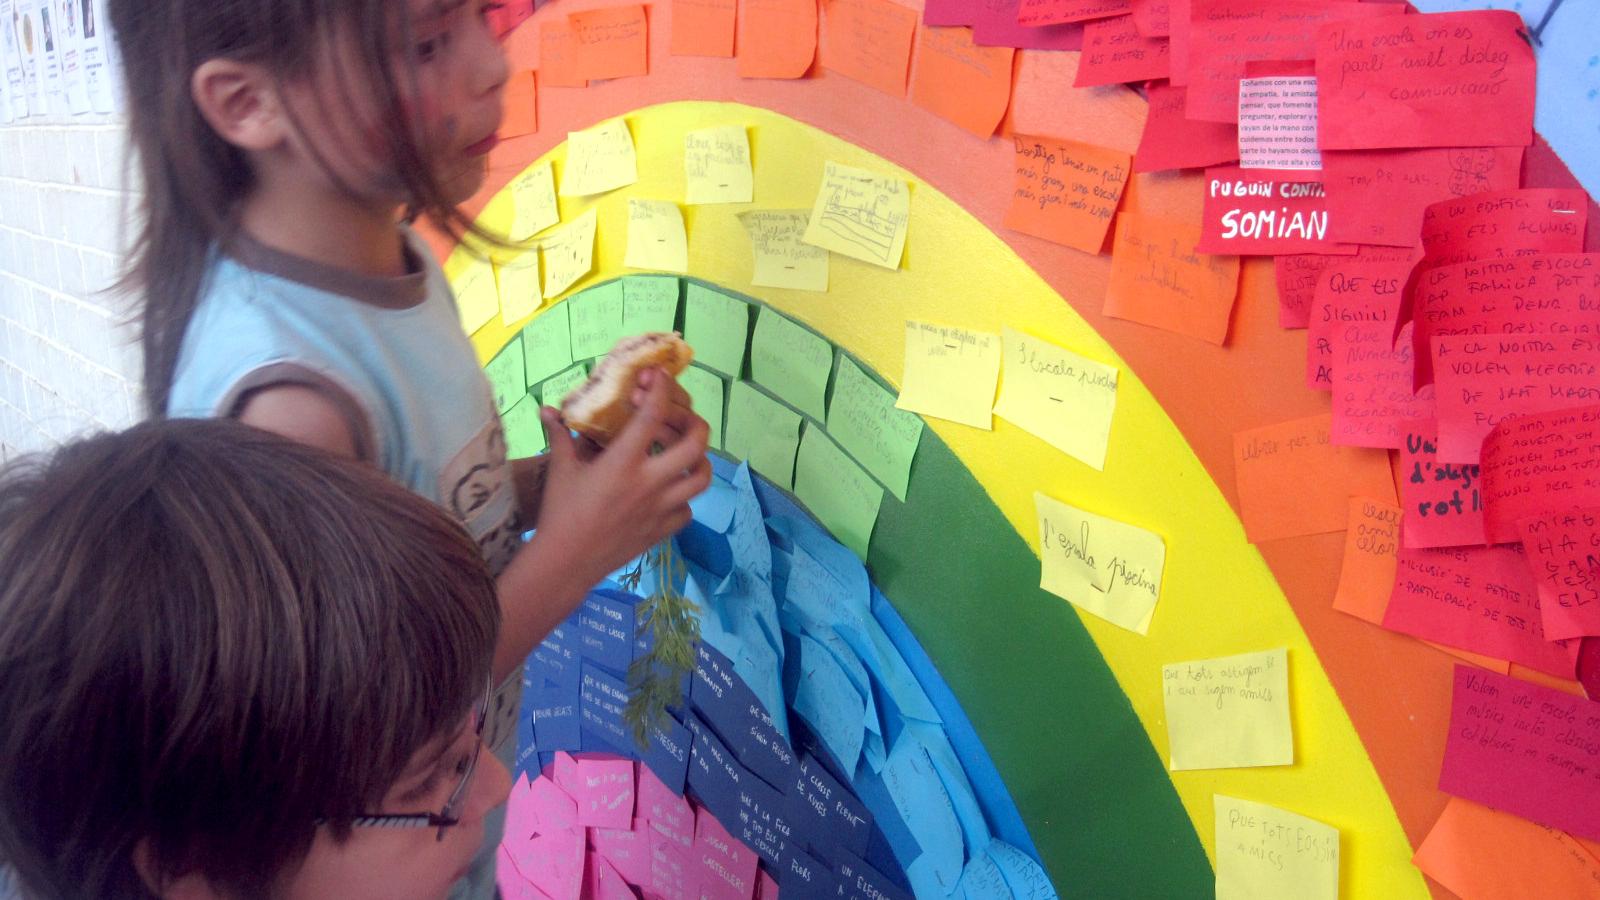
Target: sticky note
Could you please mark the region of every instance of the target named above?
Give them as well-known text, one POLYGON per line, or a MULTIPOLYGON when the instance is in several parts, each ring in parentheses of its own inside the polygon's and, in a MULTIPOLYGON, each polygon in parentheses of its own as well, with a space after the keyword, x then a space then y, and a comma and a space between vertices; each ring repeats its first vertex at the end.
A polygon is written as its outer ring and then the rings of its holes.
POLYGON ((1320 254, 1283 254, 1273 257, 1279 302, 1279 326, 1286 329, 1303 329, 1308 326, 1310 307, 1322 270, 1333 257, 1320 254))
POLYGON ((762 307, 757 317, 757 322, 751 342, 751 371, 753 380, 789 404, 818 420, 826 418, 825 395, 832 368, 833 349, 827 340, 785 317, 770 307, 762 307))
POLYGON ((809 210, 760 210, 741 213, 739 218, 750 237, 754 258, 753 285, 820 292, 827 291, 829 274, 829 255, 827 250, 804 243, 803 239, 810 216, 809 210))
POLYGON ((1463 147, 1446 149, 1407 149, 1368 151, 1330 151, 1323 155, 1323 180, 1328 196, 1329 236, 1332 240, 1407 247, 1415 246, 1426 207, 1433 202, 1485 191, 1515 189, 1519 183, 1522 147, 1463 147))
POLYGON ((948 796, 927 752, 919 742, 903 735, 895 742, 881 773, 884 786, 901 818, 911 830, 923 852, 918 859, 928 864, 931 886, 919 879, 913 870, 907 873, 916 894, 923 896, 937 896, 939 885, 956 883, 961 873, 964 851, 963 838, 948 796))
MULTIPOLYGON (((1399 249, 1367 246, 1355 255, 1331 258, 1322 265, 1307 311, 1308 326, 1306 368, 1306 387, 1315 390, 1332 390, 1339 361, 1350 361, 1345 352, 1352 343, 1368 345, 1359 350, 1390 349, 1395 336, 1399 302, 1412 266, 1414 254, 1399 249), (1361 331, 1354 342, 1346 340, 1345 330, 1359 327, 1361 331), (1375 317, 1377 321, 1365 321, 1364 317, 1375 317)), ((1411 378, 1406 377, 1402 389, 1409 394, 1412 386, 1411 378)))
POLYGON ((1552 828, 1457 797, 1452 797, 1413 857, 1413 862, 1424 874, 1458 896, 1498 900, 1520 900, 1527 897, 1580 897, 1593 892, 1600 881, 1600 847, 1552 828))
POLYGON ((1081 143, 1015 134, 1015 180, 1010 205, 1003 221, 1006 227, 1093 254, 1099 254, 1128 176, 1129 160, 1125 153, 1081 143))
POLYGON ((676 327, 680 281, 674 276, 630 275, 622 278, 623 300, 623 323, 621 336, 625 337, 654 332, 674 332, 676 327))
POLYGON ((806 243, 856 259, 893 270, 899 268, 909 225, 910 205, 910 186, 900 178, 877 174, 830 161, 826 163, 823 180, 803 239, 806 243))
POLYGON ((1089 22, 1084 25, 1084 48, 1074 83, 1077 87, 1100 86, 1167 78, 1170 71, 1169 40, 1159 37, 1147 37, 1140 34, 1131 16, 1119 16, 1089 22))
POLYGON ((922 420, 914 414, 896 408, 896 394, 882 386, 849 357, 841 357, 827 416, 827 428, 829 435, 901 501, 905 500, 911 466, 924 426, 922 420))
POLYGON ((1497 423, 1525 414, 1551 411, 1600 401, 1600 336, 1537 334, 1504 336, 1486 335, 1436 335, 1431 338, 1441 458, 1452 461, 1476 462, 1483 440, 1497 423))
POLYGON ((798 449, 802 416, 745 382, 734 381, 729 395, 727 417, 723 441, 725 451, 734 457, 748 461, 751 467, 786 490, 792 488, 795 459, 798 449))
POLYGON ((1148 37, 1168 37, 1171 33, 1171 19, 1170 0, 1130 0, 1130 17, 1141 35, 1148 37))
POLYGON ((518 334, 483 368, 493 390, 497 411, 504 414, 526 394, 526 386, 524 380, 524 353, 522 343, 518 334))
POLYGON ((702 896, 721 898, 749 898, 753 893, 759 859, 755 853, 726 830, 716 816, 706 809, 697 810, 694 858, 699 864, 698 881, 703 887, 702 896))
POLYGON ((1386 452, 1373 449, 1336 446, 1331 443, 1331 415, 1323 414, 1236 433, 1234 441, 1235 476, 1241 515, 1248 539, 1255 543, 1299 535, 1333 532, 1345 529, 1350 496, 1370 497, 1392 503, 1395 499, 1393 482, 1386 452))
POLYGON ((1532 140, 1535 64, 1532 47, 1519 33, 1524 26, 1521 16, 1512 11, 1488 10, 1428 15, 1415 19, 1391 15, 1372 20, 1328 22, 1318 29, 1315 55, 1319 87, 1320 144, 1324 150, 1395 147, 1526 146, 1532 140))
POLYGON ((1244 170, 1237 167, 1207 168, 1203 182, 1202 241, 1194 248, 1202 252, 1241 255, 1274 255, 1282 253, 1339 252, 1340 246, 1330 237, 1328 201, 1319 173, 1287 172, 1259 169, 1244 170))
POLYGON ((686 202, 690 204, 749 203, 753 198, 753 177, 748 140, 745 127, 741 125, 731 125, 688 132, 685 137, 686 202))
POLYGON ((1216 900, 1274 900, 1290 896, 1301 900, 1337 900, 1339 893, 1339 831, 1327 824, 1271 806, 1218 794, 1214 796, 1216 839, 1216 900))
POLYGON ((538 73, 539 80, 545 87, 587 87, 587 80, 583 67, 583 61, 575 33, 566 16, 556 16, 545 19, 540 25, 540 65, 538 73))
POLYGON ((1061 347, 1006 327, 1003 331, 1004 375, 994 413, 1029 432, 1095 469, 1103 469, 1116 400, 1118 376, 1115 368, 1087 359, 1061 347))
POLYGON ((1104 312, 1109 316, 1135 321, 1220 344, 1225 342, 1238 284, 1239 262, 1237 257, 1202 254, 1192 250, 1200 238, 1200 226, 1193 221, 1155 218, 1126 212, 1117 217, 1116 236, 1112 253, 1112 268, 1104 312))
POLYGON ((1600 436, 1600 405, 1589 405, 1521 417, 1499 424, 1483 444, 1481 489, 1487 539, 1496 542, 1520 540, 1516 521, 1549 512, 1600 505, 1600 436))
POLYGON ((531 315, 543 301, 539 280, 539 260, 537 252, 528 251, 495 263, 496 286, 499 294, 500 316, 503 324, 509 326, 531 315))
POLYGON ((569 305, 564 303, 554 305, 528 322, 522 332, 522 342, 524 346, 527 386, 531 387, 569 366, 572 362, 569 321, 569 305))
POLYGON ((514 221, 509 235, 513 241, 523 241, 559 222, 559 218, 552 163, 547 160, 518 174, 511 184, 515 213, 514 221))
POLYGON ((673 0, 672 5, 670 54, 678 56, 698 56, 727 58, 733 57, 737 0, 673 0))
POLYGON ((575 44, 584 76, 590 80, 606 80, 647 74, 647 21, 643 5, 625 5, 598 8, 572 12, 567 18, 576 40, 575 44))
POLYGON ((1415 548, 1479 545, 1486 543, 1480 485, 1480 466, 1476 464, 1448 463, 1439 458, 1437 424, 1430 418, 1408 422, 1400 449, 1399 466, 1401 505, 1406 511, 1406 525, 1403 536, 1405 546, 1415 548))
POLYGON ((572 355, 579 360, 602 356, 610 350, 622 334, 624 305, 622 281, 613 281, 585 291, 571 298, 569 309, 572 355))
POLYGON ((829 0, 824 25, 823 65, 826 69, 870 86, 896 97, 904 97, 913 34, 917 19, 916 11, 889 0, 829 0))
POLYGON ((1001 341, 999 335, 946 326, 908 320, 906 324, 905 366, 900 393, 895 402, 898 408, 987 430, 992 429, 992 412, 1001 364, 1001 341))
POLYGON ((630 199, 628 203, 629 216, 627 246, 624 264, 633 268, 655 269, 683 273, 688 269, 687 239, 682 214, 677 204, 666 201, 630 199))
POLYGON ((535 397, 526 394, 501 417, 506 439, 508 457, 514 459, 536 456, 548 447, 539 414, 540 404, 535 397))
POLYGON ((1523 547, 1538 588, 1544 633, 1548 640, 1561 640, 1600 635, 1600 508, 1589 508, 1550 513, 1519 520, 1523 547))
POLYGON ((452 280, 452 287, 455 293, 459 316, 463 329, 469 335, 480 329, 496 316, 500 307, 499 293, 493 266, 489 261, 473 258, 468 261, 465 269, 452 280))
POLYGON ((743 301, 690 281, 686 289, 684 337, 694 351, 696 361, 736 379, 742 375, 745 351, 749 333, 749 306, 743 301))
POLYGON ((588 375, 587 363, 580 362, 539 384, 538 390, 541 401, 544 405, 559 408, 566 396, 587 381, 588 375))
POLYGON ((1161 537, 1144 529, 1082 510, 1036 492, 1034 496, 1040 531, 1041 587, 1116 625, 1141 634, 1147 634, 1160 591, 1165 551, 1161 537))
POLYGON ((1172 770, 1291 765, 1295 759, 1290 717, 1287 649, 1272 650, 1163 666, 1163 692, 1172 770))
POLYGON ((1320 170, 1323 164, 1317 141, 1316 77, 1263 77, 1242 79, 1238 85, 1239 167, 1298 170, 1320 170))
POLYGON ((798 79, 804 77, 813 64, 817 50, 818 4, 813 0, 741 0, 738 13, 737 74, 742 78, 798 79))
POLYGON ((1399 295, 1381 296, 1361 289, 1340 296, 1334 307, 1342 320, 1333 328, 1329 341, 1334 356, 1340 360, 1332 374, 1333 414, 1331 424, 1332 442, 1343 445, 1391 449, 1400 447, 1411 423, 1428 418, 1434 411, 1436 400, 1433 385, 1413 389, 1413 365, 1410 342, 1411 323, 1402 326, 1398 336, 1394 334, 1391 324, 1398 307, 1399 295))
POLYGON ((678 375, 678 380, 690 397, 693 411, 709 424, 709 443, 712 448, 722 449, 725 406, 725 383, 722 378, 709 370, 696 365, 691 365, 678 375))
MULTIPOLYGON (((1380 626, 1394 586, 1400 537, 1401 508, 1384 501, 1352 496, 1349 501, 1349 517, 1339 579, 1332 608, 1380 626)), ((1408 529, 1412 520, 1407 519, 1408 529)))
POLYGON ((1424 208, 1420 236, 1429 265, 1446 265, 1496 257, 1517 257, 1540 253, 1575 253, 1582 250, 1586 224, 1586 196, 1581 189, 1523 189, 1475 193, 1437 201, 1424 208))
POLYGON ((529 69, 512 73, 507 80, 504 88, 503 99, 504 114, 498 134, 500 138, 507 139, 529 135, 537 131, 536 73, 529 69))
MULTIPOLYGON (((1080 50, 1082 45, 1082 26, 1078 23, 1065 23, 1057 25, 1023 25, 1018 22, 1022 0, 992 0, 972 5, 974 39, 983 45, 1012 46, 1021 49, 1050 50, 1080 50)), ((1029 57, 1025 53, 1021 58, 1025 66, 1029 57)))
POLYGON ((587 827, 626 828, 631 825, 634 808, 634 763, 629 760, 582 759, 576 761, 575 782, 563 785, 577 804, 578 824, 587 827))
POLYGON ((1600 839, 1600 780, 1591 748, 1600 747, 1600 703, 1543 686, 1467 666, 1455 666, 1451 716, 1439 786, 1441 790, 1590 840, 1600 839))
POLYGON ((635 183, 637 179, 636 155, 632 136, 624 119, 617 118, 583 131, 569 132, 566 161, 559 192, 562 197, 595 195, 635 183))
POLYGON ((796 495, 837 539, 865 561, 871 535, 881 504, 883 490, 875 480, 853 461, 813 422, 806 426, 795 466, 794 490, 796 495))
POLYGON ((992 136, 1003 117, 1011 96, 1014 48, 977 46, 969 28, 939 28, 925 25, 919 29, 919 43, 911 93, 913 102, 982 139, 992 136))
POLYGON ((589 273, 593 266, 593 256, 597 219, 595 209, 590 209, 575 220, 552 233, 542 241, 544 276, 544 294, 546 298, 556 298, 589 273))
POLYGON ((1147 88, 1149 109, 1143 133, 1133 159, 1133 169, 1137 172, 1151 172, 1182 168, 1207 167, 1238 159, 1238 138, 1236 125, 1231 122, 1211 122, 1188 119, 1185 113, 1188 88, 1157 82, 1147 88))
POLYGON ((1017 21, 1020 26, 1033 27, 1079 22, 1111 16, 1123 16, 1130 12, 1130 0, 1022 0, 1017 8, 1017 21))

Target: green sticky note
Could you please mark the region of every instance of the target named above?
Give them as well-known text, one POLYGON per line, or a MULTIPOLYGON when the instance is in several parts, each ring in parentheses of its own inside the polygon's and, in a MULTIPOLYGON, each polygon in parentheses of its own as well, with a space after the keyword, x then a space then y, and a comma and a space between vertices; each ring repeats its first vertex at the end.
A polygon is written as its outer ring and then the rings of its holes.
POLYGON ((573 360, 569 322, 569 302, 556 304, 533 318, 523 329, 522 334, 525 355, 526 385, 530 388, 570 366, 573 360))
POLYGON ((745 302, 694 283, 687 285, 684 336, 694 351, 698 361, 735 379, 741 377, 748 333, 749 307, 745 302))
POLYGON ((905 500, 911 465, 925 424, 918 415, 895 408, 896 396, 872 378, 848 357, 841 357, 826 421, 828 433, 901 501, 905 500))
POLYGON ((708 422, 710 432, 709 443, 712 448, 722 449, 724 410, 725 384, 722 378, 709 370, 692 364, 678 376, 678 381, 689 395, 694 412, 708 422))
POLYGON ((543 405, 558 407, 568 394, 586 381, 588 376, 586 365, 581 362, 540 384, 539 395, 543 405))
POLYGON ((833 348, 826 340, 765 306, 760 312, 751 345, 751 371, 753 380, 801 411, 820 421, 826 417, 825 396, 833 358, 833 348))
POLYGON ((548 447, 539 414, 541 406, 534 396, 526 396, 501 417, 507 445, 508 456, 513 459, 535 456, 543 452, 548 447))
POLYGON ((671 332, 675 330, 679 296, 679 279, 672 276, 648 276, 627 276, 623 278, 624 307, 622 336, 626 337, 653 332, 671 332))
POLYGON ((730 390, 723 449, 732 456, 748 461, 751 467, 786 490, 793 484, 794 465, 803 417, 780 402, 771 398, 746 382, 735 381, 730 390))
POLYGON ((520 335, 516 335, 483 369, 493 390, 497 411, 503 414, 519 401, 528 392, 524 377, 524 350, 520 335))
POLYGON ((572 304, 570 311, 571 349, 573 359, 580 360, 601 356, 607 353, 621 336, 623 325, 623 286, 621 281, 614 281, 584 291, 565 302, 572 304))
POLYGON ((796 461, 794 491, 796 495, 837 539, 865 561, 870 539, 881 504, 883 489, 870 475, 854 462, 814 423, 807 423, 796 461))

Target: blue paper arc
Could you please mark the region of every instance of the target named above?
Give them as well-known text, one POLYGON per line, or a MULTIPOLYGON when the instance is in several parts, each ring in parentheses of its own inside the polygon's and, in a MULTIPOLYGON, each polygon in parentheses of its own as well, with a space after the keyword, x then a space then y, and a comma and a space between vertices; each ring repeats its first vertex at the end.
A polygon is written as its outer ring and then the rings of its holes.
MULTIPOLYGON (((861 561, 827 532, 793 497, 741 464, 712 453, 713 485, 693 504, 695 521, 674 540, 684 567, 677 586, 701 607, 702 642, 684 702, 641 754, 621 720, 627 664, 649 644, 634 638, 633 596, 608 580, 531 656, 526 671, 517 768, 532 777, 551 767, 559 751, 611 754, 638 759, 669 787, 690 797, 757 853, 784 896, 901 897, 995 900, 1057 897, 1009 792, 951 691, 889 600, 873 586, 861 561)), ((663 573, 646 571, 640 585, 651 586, 663 573)))

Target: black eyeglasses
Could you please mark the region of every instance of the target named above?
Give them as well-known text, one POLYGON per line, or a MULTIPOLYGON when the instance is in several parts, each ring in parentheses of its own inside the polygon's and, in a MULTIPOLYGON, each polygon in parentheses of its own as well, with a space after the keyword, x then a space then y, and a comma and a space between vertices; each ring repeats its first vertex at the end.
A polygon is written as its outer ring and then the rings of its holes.
POLYGON ((359 814, 352 819, 353 827, 398 828, 438 828, 437 841, 443 841, 447 829, 460 823, 462 810, 483 746, 483 735, 489 712, 493 691, 492 672, 486 679, 486 689, 476 718, 474 747, 463 772, 461 780, 449 796, 440 813, 359 814))

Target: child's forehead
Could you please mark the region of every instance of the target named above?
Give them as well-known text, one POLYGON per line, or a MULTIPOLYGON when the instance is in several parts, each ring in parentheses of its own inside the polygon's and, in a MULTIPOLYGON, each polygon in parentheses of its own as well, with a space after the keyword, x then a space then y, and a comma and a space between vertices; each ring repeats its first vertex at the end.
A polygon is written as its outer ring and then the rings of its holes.
POLYGON ((415 23, 424 25, 451 17, 467 5, 468 0, 406 0, 411 18, 415 23))

